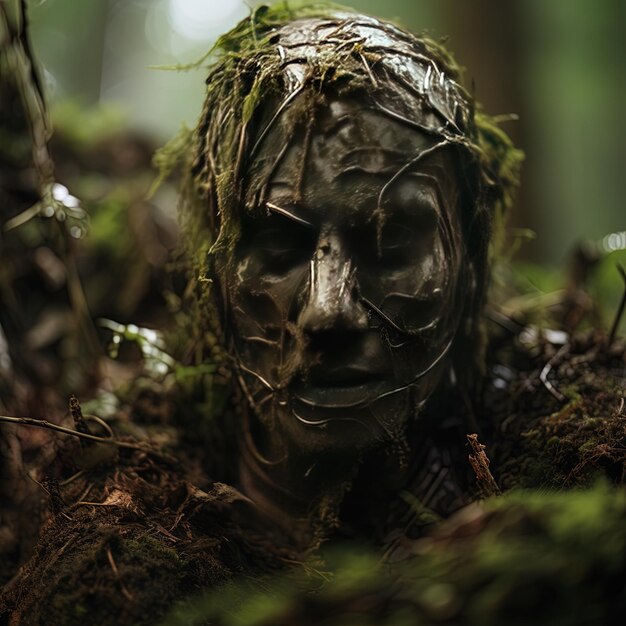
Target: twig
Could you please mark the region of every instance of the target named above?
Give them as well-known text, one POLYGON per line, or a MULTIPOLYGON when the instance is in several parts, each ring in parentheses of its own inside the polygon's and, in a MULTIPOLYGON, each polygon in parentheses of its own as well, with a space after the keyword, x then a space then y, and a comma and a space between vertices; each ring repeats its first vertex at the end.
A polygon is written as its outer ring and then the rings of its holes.
POLYGON ((114 433, 112 429, 109 424, 99 417, 95 415, 85 414, 84 417, 85 420, 91 420, 95 422, 104 428, 107 432, 109 438, 114 438, 114 433))
MULTIPOLYGON (((91 482, 79 497, 77 502, 81 502, 87 497, 94 485, 91 482)), ((70 507, 70 508, 74 508, 74 507, 76 503, 73 503, 70 507)))
POLYGON ((73 420, 74 425, 77 431, 86 434, 91 434, 91 432, 85 421, 83 416, 81 407, 77 397, 73 393, 69 399, 69 411, 71 416, 73 420))
POLYGON ((180 539, 168 531, 162 526, 155 522, 151 523, 152 529, 161 534, 167 537, 175 543, 180 541, 180 539))
POLYGON ((467 441, 472 451, 469 455, 469 462, 476 476, 477 482, 481 492, 486 497, 500 495, 501 492, 489 468, 490 462, 485 452, 486 446, 478 442, 478 434, 467 434, 467 441))
POLYGON ((128 601, 132 602, 134 598, 133 597, 124 584, 121 578, 121 576, 113 557, 112 552, 109 546, 107 549, 107 557, 112 570, 119 582, 122 593, 128 601))
POLYGON ((511 334, 518 335, 525 328, 509 316, 495 309, 485 309, 485 317, 490 321, 496 324, 511 334))
POLYGON ((548 391, 558 400, 561 402, 565 400, 565 396, 548 380, 548 376, 553 367, 569 349, 569 343, 565 343, 546 364, 543 368, 539 376, 540 380, 548 391))
POLYGON ((59 514, 61 515, 70 521, 73 521, 73 518, 66 514, 62 509, 67 507, 60 493, 58 481, 52 479, 48 481, 47 485, 42 483, 37 480, 26 471, 26 476, 44 490, 48 496, 49 496, 52 510, 55 515, 59 514))
POLYGON ((27 417, 15 417, 0 415, 0 422, 10 423, 25 426, 37 427, 50 430, 77 437, 82 439, 129 449, 137 450, 158 456, 167 461, 172 461, 170 456, 154 450, 147 445, 121 441, 116 439, 103 437, 80 432, 75 430, 52 423, 46 420, 27 417))
POLYGON ((71 476, 60 483, 60 486, 65 486, 84 475, 85 471, 86 470, 80 470, 71 476))
POLYGON ((617 310, 616 315, 609 335, 608 346, 609 348, 615 339, 620 322, 626 307, 626 271, 622 265, 618 263, 617 265, 617 269, 624 283, 624 288, 621 300, 617 310))
POLYGON ((363 53, 359 49, 358 54, 365 68, 369 78, 374 88, 374 89, 378 89, 378 84, 374 75, 366 58, 363 53))

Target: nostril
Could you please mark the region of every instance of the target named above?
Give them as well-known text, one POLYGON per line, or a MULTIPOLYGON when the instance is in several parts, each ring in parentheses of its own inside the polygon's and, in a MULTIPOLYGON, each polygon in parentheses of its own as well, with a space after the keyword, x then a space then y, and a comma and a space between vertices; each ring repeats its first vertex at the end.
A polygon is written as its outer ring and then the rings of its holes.
POLYGON ((312 291, 298 318, 298 324, 305 334, 328 333, 362 332, 369 327, 369 317, 367 311, 359 300, 359 290, 357 285, 346 285, 343 281, 338 285, 334 285, 332 289, 312 291))
POLYGON ((314 307, 309 304, 302 313, 299 320, 299 324, 304 333, 308 335, 322 334, 335 335, 339 336, 346 333, 358 333, 367 329, 369 325, 368 314, 358 302, 351 302, 348 306, 338 307, 324 306, 314 307))
POLYGON ((358 343, 362 333, 355 331, 334 329, 326 330, 307 333, 308 339, 308 349, 314 353, 321 353, 326 354, 342 352, 347 348, 358 343))

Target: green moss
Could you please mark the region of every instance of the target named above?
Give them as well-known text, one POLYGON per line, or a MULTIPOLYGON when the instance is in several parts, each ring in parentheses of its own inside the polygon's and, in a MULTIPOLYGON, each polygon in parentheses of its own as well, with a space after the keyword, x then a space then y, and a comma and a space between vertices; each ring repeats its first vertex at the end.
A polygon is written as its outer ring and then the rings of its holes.
POLYGON ((581 445, 578 448, 579 453, 582 455, 586 454, 596 448, 599 442, 596 438, 591 438, 586 441, 581 445))
MULTIPOLYGON (((221 224, 212 251, 217 257, 231 250, 238 237, 237 201, 240 172, 240 145, 255 112, 271 95, 281 95, 280 77, 282 60, 271 38, 277 29, 295 20, 310 17, 339 20, 350 17, 352 9, 324 3, 310 4, 292 2, 277 2, 270 6, 260 7, 228 33, 222 36, 211 51, 213 61, 210 67, 205 108, 195 137, 200 146, 195 165, 197 176, 187 182, 192 188, 183 202, 184 215, 197 226, 193 196, 208 191, 214 193, 221 224)), ((480 112, 475 117, 475 130, 459 140, 477 159, 484 181, 492 190, 497 213, 503 213, 511 205, 518 182, 522 153, 515 149, 507 135, 499 128, 497 119, 480 112)), ((364 88, 369 81, 360 56, 352 53, 359 50, 360 42, 349 47, 338 46, 336 53, 327 51, 310 60, 308 83, 317 85, 320 92, 332 84, 341 84, 342 93, 364 88)), ((439 44, 425 37, 415 40, 452 80, 460 80, 460 69, 448 51, 439 44)), ((182 144, 176 137, 162 162, 169 168, 175 156, 183 151, 170 148, 182 144)))
POLYGON ((610 623, 611 616, 619 613, 624 603, 621 589, 626 570, 626 491, 610 487, 604 481, 590 489, 559 493, 553 492, 519 491, 488 500, 442 525, 432 538, 416 542, 411 558, 392 564, 382 564, 377 555, 352 548, 326 553, 323 578, 306 576, 299 570, 279 578, 263 580, 256 589, 241 581, 208 596, 167 622, 171 626, 207 622, 217 626, 289 626, 322 622, 328 626, 384 624, 391 626, 459 623, 478 626, 610 623))
POLYGON ((149 567, 154 566, 160 567, 177 568, 183 564, 181 557, 174 548, 164 544, 162 541, 148 535, 144 535, 134 539, 129 539, 124 542, 124 549, 128 553, 129 557, 149 567))
POLYGON ((128 526, 123 530, 130 537, 124 537, 116 531, 115 527, 92 522, 88 525, 77 524, 71 528, 58 525, 49 528, 42 538, 36 561, 36 567, 23 590, 18 604, 23 624, 44 624, 70 626, 92 623, 112 623, 153 624, 185 590, 188 565, 175 549, 158 538, 128 526))

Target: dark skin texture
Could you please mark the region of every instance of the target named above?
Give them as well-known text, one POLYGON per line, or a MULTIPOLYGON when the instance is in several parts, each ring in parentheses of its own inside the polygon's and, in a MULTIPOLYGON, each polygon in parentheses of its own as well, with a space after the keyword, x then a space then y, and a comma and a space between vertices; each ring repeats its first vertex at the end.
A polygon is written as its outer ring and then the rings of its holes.
POLYGON ((304 515, 312 500, 350 475, 362 455, 403 437, 408 421, 414 419, 447 370, 449 349, 459 325, 458 298, 463 285, 463 244, 459 215, 460 194, 452 152, 445 143, 371 110, 354 99, 333 100, 319 111, 313 123, 282 150, 284 134, 279 126, 267 135, 256 162, 276 164, 259 207, 251 197, 242 222, 242 235, 235 252, 234 271, 226 280, 227 305, 233 324, 232 337, 241 382, 252 409, 249 416, 242 476, 243 488, 275 518, 284 521, 285 508, 296 517, 304 515))
MULTIPOLYGON (((229 48, 209 76, 205 109, 197 130, 198 146, 192 170, 204 204, 184 203, 195 237, 190 243, 203 268, 207 258, 203 224, 212 243, 208 269, 233 370, 243 399, 237 420, 229 422, 239 438, 239 487, 285 528, 296 518, 309 530, 327 513, 337 513, 343 524, 342 497, 373 467, 377 486, 397 500, 404 489, 428 506, 435 495, 440 515, 458 509, 460 488, 453 476, 465 430, 438 400, 461 396, 474 379, 467 364, 479 361, 479 312, 483 301, 494 179, 488 166, 497 134, 484 143, 475 123, 473 98, 460 86, 457 70, 437 44, 413 36, 392 25, 346 11, 282 22, 269 8, 263 33, 255 32, 255 46, 249 46, 250 24, 242 23, 228 42, 229 48)), ((372 488, 366 490, 371 503, 383 502, 372 488)), ((213 308, 208 304, 205 322, 210 328, 213 308)))

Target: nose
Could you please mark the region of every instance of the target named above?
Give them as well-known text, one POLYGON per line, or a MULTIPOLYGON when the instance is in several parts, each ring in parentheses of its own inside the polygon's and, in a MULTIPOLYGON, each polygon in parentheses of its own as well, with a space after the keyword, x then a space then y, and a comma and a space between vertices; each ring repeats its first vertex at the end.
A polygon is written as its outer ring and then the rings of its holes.
POLYGON ((310 262, 310 272, 308 298, 298 318, 298 325, 308 335, 333 333, 337 331, 359 332, 368 329, 368 314, 358 299, 358 287, 352 262, 338 233, 329 229, 322 231, 313 257, 310 262))

